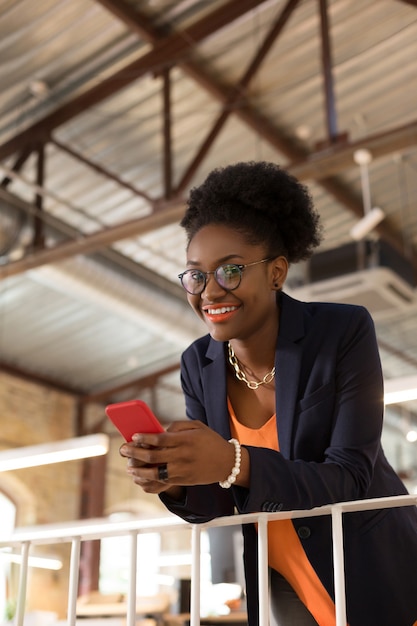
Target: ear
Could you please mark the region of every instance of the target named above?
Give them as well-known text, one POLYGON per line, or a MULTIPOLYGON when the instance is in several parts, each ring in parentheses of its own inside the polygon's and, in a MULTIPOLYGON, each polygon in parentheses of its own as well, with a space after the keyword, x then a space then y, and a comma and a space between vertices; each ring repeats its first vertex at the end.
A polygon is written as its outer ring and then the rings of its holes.
POLYGON ((288 272, 289 267, 288 260, 283 256, 279 256, 274 259, 271 263, 271 273, 272 289, 276 291, 281 290, 286 280, 288 272))

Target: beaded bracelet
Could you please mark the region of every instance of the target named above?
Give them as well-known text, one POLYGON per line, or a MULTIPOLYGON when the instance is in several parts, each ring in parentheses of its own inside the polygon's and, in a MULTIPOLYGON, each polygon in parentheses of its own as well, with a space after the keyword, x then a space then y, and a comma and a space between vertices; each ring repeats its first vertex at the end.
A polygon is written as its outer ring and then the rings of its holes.
POLYGON ((236 478, 240 472, 241 466, 241 448, 240 444, 237 439, 232 438, 227 442, 233 444, 235 448, 235 463, 230 474, 225 481, 219 482, 220 487, 227 489, 231 487, 236 480, 236 478))

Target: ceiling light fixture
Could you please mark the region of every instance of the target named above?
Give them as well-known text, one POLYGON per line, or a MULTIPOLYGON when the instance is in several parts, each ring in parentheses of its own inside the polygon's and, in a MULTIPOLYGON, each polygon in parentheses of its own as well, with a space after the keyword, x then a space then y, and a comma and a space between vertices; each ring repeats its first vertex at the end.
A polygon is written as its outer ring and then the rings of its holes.
MULTIPOLYGON (((63 562, 59 559, 47 557, 29 556, 28 561, 29 567, 33 567, 50 570, 57 571, 63 568, 63 562)), ((22 561, 22 556, 19 554, 8 552, 0 551, 0 557, 5 561, 12 563, 18 564, 20 565, 22 561)))
POLYGON ((411 443, 417 442, 417 431, 413 429, 407 432, 406 437, 407 441, 411 443))
POLYGON ((365 149, 361 149, 354 152, 354 160, 360 167, 364 215, 362 219, 353 226, 350 232, 352 238, 357 241, 361 240, 367 235, 384 219, 385 215, 383 211, 380 207, 372 207, 371 202, 371 198, 369 176, 368 165, 372 160, 372 156, 371 152, 365 149))
POLYGON ((384 382, 384 401, 385 405, 401 403, 413 400, 417 400, 417 375, 412 376, 389 379, 384 382))
POLYGON ((80 459, 103 455, 107 453, 109 448, 109 436, 100 433, 58 441, 0 451, 0 472, 26 468, 55 463, 80 459))

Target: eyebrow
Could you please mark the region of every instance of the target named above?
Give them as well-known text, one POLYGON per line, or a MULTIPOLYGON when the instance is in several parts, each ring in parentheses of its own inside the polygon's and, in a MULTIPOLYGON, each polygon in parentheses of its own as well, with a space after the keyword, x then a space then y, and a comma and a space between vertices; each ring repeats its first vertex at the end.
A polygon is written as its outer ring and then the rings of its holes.
MULTIPOLYGON (((243 256, 236 254, 230 254, 216 261, 217 264, 216 267, 228 262, 234 263, 236 258, 243 260, 243 256)), ((188 260, 186 264, 187 266, 191 265, 199 267, 202 264, 197 261, 194 261, 190 259, 191 260, 188 260)))

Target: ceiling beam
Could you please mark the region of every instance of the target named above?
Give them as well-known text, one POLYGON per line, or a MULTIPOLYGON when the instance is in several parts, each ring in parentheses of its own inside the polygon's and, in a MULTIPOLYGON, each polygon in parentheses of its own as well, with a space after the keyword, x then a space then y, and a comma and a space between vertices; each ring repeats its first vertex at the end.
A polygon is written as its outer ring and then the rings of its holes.
MULTIPOLYGON (((339 182, 329 177, 353 166, 353 152, 360 147, 366 147, 376 157, 417 144, 417 122, 398 129, 363 139, 353 144, 336 144, 310 155, 290 140, 282 136, 268 119, 259 114, 243 97, 234 111, 244 122, 290 160, 289 171, 301 180, 319 180, 328 193, 358 216, 362 216, 362 202, 352 194, 339 182)), ((9 264, 0 269, 0 278, 20 273, 47 263, 51 263, 68 258, 76 254, 89 254, 122 239, 129 238, 177 221, 182 217, 183 205, 182 200, 174 201, 175 207, 162 203, 154 214, 103 230, 97 233, 58 245, 53 248, 37 252, 24 259, 9 264)), ((193 61, 180 61, 187 71, 217 99, 227 105, 231 89, 219 84, 210 77, 193 61)), ((138 29, 145 30, 148 38, 157 36, 145 19, 135 12, 131 17, 138 29)), ((378 232, 396 247, 402 247, 402 242, 382 223, 378 228, 378 232)), ((209 32, 211 28, 201 19, 194 33, 209 32)), ((49 115, 44 122, 44 126, 51 129, 56 122, 49 115)), ((236 2, 231 2, 227 5, 235 17, 237 12, 236 2)), ((295 0, 289 0, 286 10, 291 11, 296 5, 295 0)), ((118 2, 121 14, 125 16, 126 3, 118 2)), ((227 24, 225 13, 217 16, 217 20, 227 24)), ((58 118, 62 118, 62 108, 56 112, 58 118)), ((102 4, 117 6, 114 2, 102 2, 102 4)), ((251 0, 250 7, 261 3, 251 0)), ((159 45, 159 55, 161 49, 167 50, 159 45)), ((239 2, 241 10, 243 3, 239 2)), ((228 12, 227 19, 231 18, 228 12)))
MULTIPOLYGON (((271 44, 281 32, 298 4, 297 0, 288 0, 271 30, 258 54, 239 83, 233 88, 219 83, 200 66, 194 59, 180 60, 180 65, 184 71, 223 105, 223 111, 201 146, 199 151, 178 184, 177 193, 183 193, 228 117, 228 111, 232 110, 236 116, 279 152, 286 156, 291 163, 287 168, 300 180, 315 180, 342 205, 359 217, 363 217, 363 204, 343 185, 331 177, 353 166, 353 152, 360 147, 365 147, 370 150, 375 158, 413 146, 417 144, 416 125, 411 124, 405 127, 351 144, 336 141, 327 143, 326 148, 318 152, 311 154, 279 132, 277 128, 258 111, 254 109, 245 96, 244 91, 268 51, 271 44)), ((130 28, 151 43, 155 45, 162 35, 147 18, 137 12, 124 0, 97 0, 130 28)), ((376 232, 395 247, 402 251, 403 245, 402 239, 383 222, 376 228, 376 232)), ((331 61, 329 49, 323 51, 324 74, 331 61)), ((334 114, 334 100, 328 98, 328 117, 334 114)), ((322 37, 327 36, 323 29, 329 26, 326 20, 322 25, 322 37)), ((325 3, 320 3, 322 22, 325 3)))
POLYGON ((0 362, 0 371, 12 377, 20 379, 30 383, 48 388, 53 390, 59 392, 73 396, 84 397, 85 393, 82 389, 70 387, 58 380, 50 378, 30 372, 8 364, 0 362))
POLYGON ((183 193, 191 182, 195 173, 215 141, 218 135, 231 114, 241 106, 241 102, 245 97, 245 93, 250 83, 257 73, 262 63, 273 45, 281 33, 300 0, 289 0, 272 25, 262 44, 259 48, 249 64, 245 72, 236 85, 231 88, 227 89, 226 102, 223 102, 222 110, 214 124, 206 136, 192 161, 184 173, 176 188, 176 193, 183 193))
POLYGON ((144 234, 180 220, 184 214, 185 204, 177 199, 172 205, 145 217, 129 221, 107 229, 103 229, 91 235, 82 236, 77 239, 62 243, 30 254, 19 260, 0 266, 0 279, 2 279, 16 275, 46 264, 59 262, 79 254, 90 254, 117 241, 144 234))
MULTIPOLYGON (((356 149, 363 148, 370 150, 375 159, 417 145, 417 120, 409 124, 393 130, 363 138, 355 143, 338 146, 331 146, 304 159, 296 161, 287 167, 288 171, 302 181, 319 179, 328 193, 330 193, 361 218, 363 209, 361 202, 330 176, 355 166, 353 156, 356 149)), ((66 259, 77 254, 90 254, 120 240, 143 234, 157 228, 177 222, 182 218, 185 206, 185 200, 178 198, 165 203, 161 202, 157 211, 151 215, 133 220, 102 230, 97 233, 69 241, 49 249, 39 251, 19 260, 0 267, 0 279, 21 273, 47 263, 51 263, 66 259)), ((376 231, 397 249, 403 250, 403 240, 382 223, 377 226, 376 231)), ((0 190, 0 197, 7 192, 0 190)), ((25 208, 21 200, 18 204, 25 208)))
POLYGON ((131 389, 136 391, 154 387, 159 383, 159 379, 180 369, 180 362, 177 362, 145 376, 137 378, 116 386, 99 390, 80 397, 80 403, 85 404, 96 402, 110 401, 111 397, 131 389))
POLYGON ((80 153, 63 143, 51 137, 50 143, 60 150, 71 156, 78 161, 81 162, 106 178, 113 181, 118 185, 127 189, 135 195, 144 199, 151 205, 153 204, 154 200, 145 192, 139 189, 117 176, 112 172, 97 163, 90 160, 80 153))
POLYGON ((260 4, 267 0, 230 0, 225 4, 219 7, 181 32, 174 32, 166 37, 155 42, 153 49, 88 90, 62 105, 34 124, 5 142, 0 148, 0 160, 4 159, 27 146, 42 141, 47 141, 52 131, 82 113, 89 108, 98 104, 137 80, 150 71, 172 65, 196 46, 199 42, 260 4))
POLYGON ((340 173, 355 166, 354 155, 356 150, 365 148, 370 151, 374 159, 404 151, 417 146, 417 119, 403 126, 377 134, 363 137, 359 140, 338 145, 330 145, 298 161, 293 161, 288 167, 293 175, 301 180, 320 180, 340 173))

